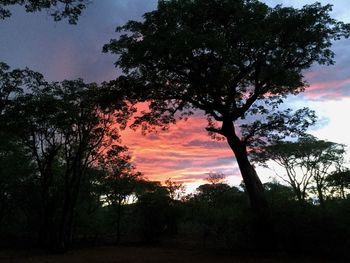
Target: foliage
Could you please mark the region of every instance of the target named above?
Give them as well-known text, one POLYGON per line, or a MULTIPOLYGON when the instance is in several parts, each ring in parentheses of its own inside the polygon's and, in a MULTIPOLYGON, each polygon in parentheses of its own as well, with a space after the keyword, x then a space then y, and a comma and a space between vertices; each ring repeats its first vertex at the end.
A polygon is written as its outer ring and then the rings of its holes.
POLYGON ((137 209, 138 223, 139 232, 142 238, 146 243, 150 243, 158 241, 159 239, 165 232, 168 227, 168 223, 170 207, 170 199, 167 190, 158 183, 146 183, 146 187, 144 192, 138 195, 137 209))
POLYGON ((246 245, 250 240, 252 223, 250 219, 251 214, 248 210, 248 201, 245 194, 237 188, 222 183, 216 184, 205 184, 198 187, 196 193, 190 196, 184 204, 185 208, 185 215, 181 226, 182 234, 191 237, 202 246, 216 248, 223 247, 233 249, 237 249, 246 245))
POLYGON ((182 184, 175 181, 172 181, 170 178, 165 181, 165 185, 169 194, 169 196, 173 201, 176 200, 183 200, 185 195, 185 186, 182 184))
MULTIPOLYGON (((68 81, 53 83, 46 82, 40 74, 26 70, 15 70, 11 72, 2 72, 3 77, 2 90, 4 90, 13 83, 17 86, 15 96, 10 95, 6 96, 6 101, 1 117, 3 122, 2 131, 12 135, 28 151, 35 166, 36 173, 34 177, 40 187, 41 203, 41 219, 42 243, 51 246, 67 246, 71 241, 71 234, 75 208, 78 198, 81 182, 85 175, 86 170, 94 164, 103 154, 108 147, 119 142, 118 130, 116 124, 118 120, 122 120, 128 116, 127 112, 118 113, 116 108, 113 112, 101 109, 97 103, 99 87, 95 84, 85 84, 82 80, 68 81)), ((120 104, 119 111, 124 105, 120 104)))
POLYGON ((3 134, 0 139, 0 224, 7 224, 3 220, 7 221, 16 210, 16 206, 20 206, 22 209, 27 203, 26 202, 22 203, 23 199, 25 199, 25 186, 32 180, 34 171, 29 154, 17 141, 13 141, 7 134, 3 134))
POLYGON ((344 145, 328 141, 320 140, 310 135, 306 135, 295 141, 276 141, 272 144, 261 148, 253 153, 251 154, 254 161, 268 168, 268 161, 273 161, 285 170, 286 174, 277 174, 278 177, 291 186, 297 199, 303 202, 312 189, 318 196, 319 202, 323 205, 325 190, 326 178, 343 163, 344 156, 345 152, 344 145))
MULTIPOLYGON (((115 64, 122 68, 131 82, 130 97, 142 100, 151 99, 151 113, 138 117, 154 124, 158 121, 170 124, 175 116, 175 112, 192 108, 198 108, 204 111, 209 118, 221 122, 225 119, 232 121, 252 115, 266 115, 269 109, 278 107, 285 94, 302 92, 306 85, 302 78, 302 70, 309 67, 312 63, 331 64, 334 53, 329 49, 332 40, 349 35, 348 25, 336 21, 329 16, 330 7, 317 4, 306 6, 300 10, 278 6, 273 9, 258 1, 174 1, 159 1, 157 10, 144 14, 144 22, 130 21, 125 25, 117 28, 117 31, 123 33, 118 40, 113 40, 103 49, 121 56, 115 64)), ((274 117, 266 123, 254 124, 254 128, 260 131, 273 129, 274 117)), ((222 133, 222 130, 210 129, 210 131, 222 133)))
POLYGON ((341 198, 345 199, 346 197, 346 190, 350 190, 350 170, 346 169, 344 170, 339 170, 335 171, 327 176, 325 180, 328 187, 331 187, 331 193, 334 194, 334 192, 338 192, 337 193, 341 198))
POLYGON ((26 12, 36 12, 40 11, 44 9, 49 10, 50 14, 54 19, 55 21, 59 21, 63 19, 68 19, 70 24, 76 24, 78 19, 82 12, 86 7, 89 2, 88 0, 39 0, 41 1, 33 0, 0 0, 0 19, 4 19, 12 15, 9 7, 13 5, 19 5, 25 7, 26 12))
POLYGON ((124 208, 128 201, 128 198, 133 195, 136 185, 142 174, 135 171, 135 168, 131 162, 131 156, 127 154, 127 148, 116 145, 113 145, 107 152, 106 154, 100 156, 98 166, 104 174, 103 178, 100 179, 100 183, 103 190, 103 195, 106 195, 105 200, 110 206, 113 212, 111 216, 116 218, 116 236, 117 234, 116 242, 119 243, 121 238, 121 221, 123 216, 124 208))
POLYGON ((222 183, 225 179, 225 175, 222 173, 209 172, 208 174, 208 178, 205 179, 209 182, 209 183, 214 184, 222 183))

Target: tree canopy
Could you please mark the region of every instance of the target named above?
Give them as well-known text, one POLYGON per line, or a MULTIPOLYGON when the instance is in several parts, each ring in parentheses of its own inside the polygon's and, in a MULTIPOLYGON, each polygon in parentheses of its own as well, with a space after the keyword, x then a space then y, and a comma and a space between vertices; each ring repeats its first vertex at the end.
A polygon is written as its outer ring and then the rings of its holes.
MULTIPOLYGON (((98 104, 100 87, 94 83, 86 84, 80 79, 76 80, 48 83, 41 74, 28 70, 12 70, 3 63, 0 74, 0 90, 2 91, 1 102, 2 107, 0 117, 1 122, 0 133, 19 145, 29 157, 37 173, 33 176, 38 183, 38 188, 40 195, 41 229, 46 236, 41 236, 43 244, 64 250, 71 243, 70 239, 75 208, 77 204, 81 182, 87 174, 87 170, 95 165, 110 147, 117 147, 120 142, 119 138, 118 127, 122 126, 128 116, 128 111, 125 104, 121 103, 112 110, 103 108, 98 104)), ((120 160, 120 165, 127 165, 131 158, 127 158, 122 162, 121 155, 116 155, 114 160, 120 160)))
POLYGON ((250 114, 266 114, 266 107, 261 103, 256 105, 257 101, 271 103, 276 100, 276 105, 284 95, 300 92, 307 86, 301 70, 311 67, 311 63, 332 64, 334 55, 330 48, 332 41, 349 35, 349 25, 336 21, 329 16, 330 5, 313 4, 300 9, 289 8, 280 6, 272 8, 258 1, 191 1, 175 1, 159 1, 158 10, 144 14, 144 22, 131 21, 116 30, 122 33, 118 40, 112 40, 103 50, 120 55, 116 63, 135 82, 132 93, 140 99, 153 99, 151 107, 154 113, 168 113, 173 116, 174 111, 184 110, 188 107, 201 109, 211 118, 220 121, 227 119, 235 121, 250 114), (164 104, 164 99, 169 102, 164 104))
POLYGON ((247 146, 255 146, 275 138, 282 138, 303 133, 309 125, 314 123, 314 113, 305 108, 293 113, 290 109, 284 110, 277 109, 288 94, 297 94, 308 87, 302 72, 315 63, 328 65, 333 63, 334 54, 330 49, 334 40, 350 36, 350 26, 330 17, 331 6, 318 3, 307 5, 300 9, 278 5, 272 8, 259 1, 253 0, 183 0, 159 0, 157 10, 143 14, 144 21, 130 21, 116 30, 122 35, 104 46, 104 51, 119 55, 115 65, 123 70, 125 75, 112 83, 118 91, 124 89, 129 98, 138 101, 149 101, 150 110, 137 117, 135 124, 168 125, 175 122, 177 118, 190 114, 196 109, 203 110, 208 120, 207 131, 224 136, 234 153, 242 174, 252 205, 258 210, 264 206, 263 187, 247 156, 247 146))

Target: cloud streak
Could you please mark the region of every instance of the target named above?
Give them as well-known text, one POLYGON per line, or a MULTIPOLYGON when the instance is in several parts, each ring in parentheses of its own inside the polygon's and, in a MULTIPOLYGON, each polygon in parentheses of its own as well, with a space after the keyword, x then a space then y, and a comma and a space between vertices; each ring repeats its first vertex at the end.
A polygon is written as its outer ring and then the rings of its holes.
MULTIPOLYGON (((44 74, 48 80, 59 81, 66 79, 84 78, 87 82, 93 81, 98 82, 115 78, 120 72, 115 69, 113 65, 115 59, 113 55, 101 53, 102 46, 112 38, 116 38, 115 28, 125 23, 131 19, 140 20, 144 12, 150 11, 156 8, 157 0, 95 0, 84 12, 76 26, 69 25, 65 22, 55 23, 50 16, 45 13, 28 14, 24 12, 22 8, 14 8, 12 17, 1 22, 0 53, 0 60, 6 62, 12 67, 29 67, 44 74)), ((180 121, 176 126, 172 126, 169 131, 154 133, 142 136, 140 131, 125 130, 122 135, 123 142, 129 147, 138 169, 151 179, 163 181, 169 177, 189 184, 194 184, 206 177, 209 171, 219 171, 231 176, 228 181, 240 182, 240 174, 234 160, 233 153, 225 142, 217 142, 208 137, 205 130, 206 120, 200 113, 190 118, 188 122, 180 121)), ((350 40, 343 40, 335 43, 333 49, 336 55, 335 59, 336 64, 330 67, 320 66, 315 66, 304 74, 310 85, 304 93, 294 98, 299 100, 298 106, 311 105, 326 121, 318 130, 323 132, 318 135, 334 140, 339 137, 344 141, 348 138, 347 134, 338 135, 339 131, 346 131, 344 122, 337 118, 340 111, 346 111, 350 110, 347 104, 350 98, 350 77, 349 72, 350 58, 349 54, 350 46, 350 40), (328 107, 327 113, 322 110, 328 107), (337 112, 330 111, 337 108, 337 112)), ((333 17, 350 23, 350 2, 346 0, 336 0, 334 4, 333 17)), ((313 4, 314 0, 295 1, 265 0, 269 5, 273 6, 282 2, 284 6, 296 5, 300 7, 306 4, 313 4)), ((328 4, 328 0, 321 0, 321 4, 328 4)))
POLYGON ((203 116, 195 116, 186 121, 180 121, 175 125, 171 127, 169 131, 160 131, 156 134, 150 134, 142 136, 139 131, 126 130, 122 134, 122 139, 125 144, 129 146, 131 152, 134 157, 134 161, 140 171, 143 171, 146 176, 152 179, 163 181, 170 178, 185 182, 192 182, 199 179, 203 179, 207 177, 208 172, 213 171, 222 172, 229 176, 238 176, 239 174, 234 169, 235 162, 233 154, 225 142, 221 141, 215 141, 210 138, 205 130, 206 120, 203 116))

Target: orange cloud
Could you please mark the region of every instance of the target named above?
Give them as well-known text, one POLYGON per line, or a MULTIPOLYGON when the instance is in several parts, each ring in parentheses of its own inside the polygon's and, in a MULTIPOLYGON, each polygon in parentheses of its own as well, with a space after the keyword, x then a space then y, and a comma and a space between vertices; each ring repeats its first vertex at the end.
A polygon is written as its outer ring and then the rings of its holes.
MULTIPOLYGON (((170 131, 160 131, 142 136, 140 130, 136 131, 128 129, 122 132, 122 142, 128 146, 138 170, 144 173, 149 179, 154 180, 164 181, 169 178, 188 184, 198 182, 207 177, 208 172, 213 171, 222 172, 232 178, 229 181, 240 179, 240 173, 235 162, 233 153, 225 141, 215 141, 210 138, 205 130, 207 123, 205 117, 197 113, 186 121, 180 121, 175 125, 171 126, 170 131)), ((321 100, 326 99, 337 99, 346 96, 350 96, 350 78, 346 78, 326 81, 322 81, 322 76, 329 73, 323 73, 321 71, 317 73, 312 72, 307 76, 312 84, 306 90, 304 94, 305 98, 321 100)), ((141 105, 141 108, 146 108, 141 105)))
POLYGON ((235 165, 233 153, 224 141, 215 141, 210 138, 205 130, 206 124, 206 119, 201 116, 195 116, 186 121, 180 121, 171 127, 169 131, 160 131, 143 136, 140 131, 135 131, 128 129, 122 132, 122 142, 128 146, 138 170, 142 171, 148 179, 163 181, 169 178, 185 183, 190 183, 197 182, 207 177, 208 172, 213 171, 222 172, 229 176, 233 175, 238 176, 239 172, 235 169, 235 165))

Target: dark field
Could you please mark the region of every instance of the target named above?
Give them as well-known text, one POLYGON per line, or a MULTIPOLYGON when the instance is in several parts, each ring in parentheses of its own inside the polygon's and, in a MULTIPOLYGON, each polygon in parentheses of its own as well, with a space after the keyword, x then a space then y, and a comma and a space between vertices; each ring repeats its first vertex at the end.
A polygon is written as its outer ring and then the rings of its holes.
POLYGON ((62 255, 56 255, 48 254, 38 251, 35 252, 31 251, 0 251, 0 263, 24 263, 28 262, 35 263, 77 263, 81 262, 88 263, 150 263, 154 262, 179 263, 194 263, 198 262, 203 263, 221 262, 240 263, 262 262, 266 263, 271 262, 285 262, 289 263, 296 262, 334 262, 330 260, 313 260, 302 258, 291 259, 287 257, 271 257, 237 256, 227 255, 198 250, 197 250, 151 247, 101 247, 95 248, 74 250, 62 255))

